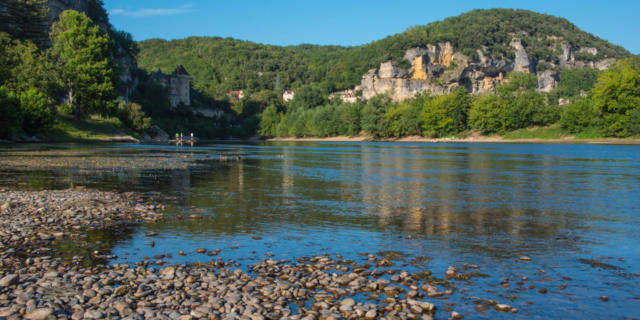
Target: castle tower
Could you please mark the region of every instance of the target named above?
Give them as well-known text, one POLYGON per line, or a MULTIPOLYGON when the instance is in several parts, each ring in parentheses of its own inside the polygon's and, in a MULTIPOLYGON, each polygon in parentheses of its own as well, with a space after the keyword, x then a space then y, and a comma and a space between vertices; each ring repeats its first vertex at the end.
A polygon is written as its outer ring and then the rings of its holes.
POLYGON ((171 102, 171 106, 175 108, 177 105, 182 104, 186 106, 190 106, 190 85, 191 77, 183 66, 179 65, 170 76, 169 81, 169 95, 171 102))

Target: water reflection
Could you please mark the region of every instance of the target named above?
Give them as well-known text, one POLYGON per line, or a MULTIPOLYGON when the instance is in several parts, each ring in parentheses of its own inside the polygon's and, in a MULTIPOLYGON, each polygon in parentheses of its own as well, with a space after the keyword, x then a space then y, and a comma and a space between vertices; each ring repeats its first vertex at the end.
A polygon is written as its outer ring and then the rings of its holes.
MULTIPOLYGON (((493 275, 521 274, 527 267, 512 265, 513 259, 523 255, 533 256, 545 273, 541 278, 566 275, 583 282, 581 296, 598 293, 595 289, 606 286, 610 296, 618 295, 628 303, 631 288, 639 286, 637 278, 624 279, 580 262, 601 258, 622 269, 624 274, 640 273, 640 236, 635 229, 640 221, 640 148, 636 146, 453 144, 323 143, 258 143, 254 144, 224 144, 181 149, 133 146, 79 148, 74 146, 68 148, 72 157, 84 157, 96 162, 118 163, 119 159, 145 164, 133 168, 58 166, 24 169, 8 166, 0 167, 1 185, 43 189, 83 185, 93 188, 123 191, 158 191, 175 200, 170 203, 165 222, 127 231, 116 240, 100 239, 99 249, 119 256, 118 262, 130 262, 158 254, 173 253, 172 262, 194 262, 208 259, 193 252, 197 247, 222 248, 222 256, 251 262, 269 253, 281 258, 292 258, 310 254, 337 253, 353 257, 359 252, 398 251, 424 260, 424 267, 445 269, 448 263, 485 262, 493 275), (219 154, 241 154, 241 161, 219 161, 219 154), (149 230, 158 233, 155 249, 148 246, 149 239, 144 236, 149 230), (186 166, 171 166, 171 161, 190 159, 186 166), (202 221, 184 218, 193 213, 203 215, 202 221), (617 283, 624 285, 614 289, 601 283, 617 283), (184 258, 176 255, 181 249, 188 253, 184 258), (252 240, 253 235, 264 237, 261 241, 252 240)), ((0 150, 0 164, 13 157, 16 150, 0 150)), ((629 311, 622 301, 619 310, 629 311)), ((557 303, 571 304, 569 298, 557 303)))

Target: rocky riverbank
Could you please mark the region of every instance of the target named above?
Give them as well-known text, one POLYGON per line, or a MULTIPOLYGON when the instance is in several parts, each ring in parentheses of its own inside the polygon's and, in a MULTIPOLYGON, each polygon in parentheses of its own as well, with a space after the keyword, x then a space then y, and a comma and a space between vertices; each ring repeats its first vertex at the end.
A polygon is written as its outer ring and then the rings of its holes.
MULTIPOLYGON (((147 196, 133 193, 121 194, 80 189, 32 192, 1 190, 0 195, 0 284, 0 319, 144 319, 270 319, 277 318, 300 319, 431 319, 437 314, 439 318, 462 318, 453 310, 455 304, 435 305, 456 290, 456 280, 466 280, 478 274, 476 266, 464 265, 458 270, 451 266, 441 278, 433 277, 429 271, 413 274, 394 268, 394 263, 383 257, 365 254, 361 263, 335 256, 304 257, 294 261, 265 260, 252 266, 247 272, 237 269, 235 262, 216 257, 209 262, 195 265, 166 265, 157 257, 138 262, 134 265, 87 265, 80 256, 67 259, 56 256, 54 246, 65 238, 80 243, 85 231, 159 220, 163 217, 155 211, 164 207, 147 196)), ((499 311, 518 313, 517 309, 494 301, 478 299, 475 303, 482 309, 494 308, 499 311)), ((216 256, 220 250, 213 250, 208 256, 216 256)))

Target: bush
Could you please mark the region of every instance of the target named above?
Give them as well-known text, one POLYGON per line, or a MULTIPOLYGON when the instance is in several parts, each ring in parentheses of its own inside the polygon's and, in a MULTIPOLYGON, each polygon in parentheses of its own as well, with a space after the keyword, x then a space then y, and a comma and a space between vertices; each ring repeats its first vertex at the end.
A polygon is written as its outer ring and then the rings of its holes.
POLYGON ((23 130, 29 133, 37 133, 47 129, 53 126, 55 119, 55 111, 49 106, 47 97, 36 89, 31 89, 19 95, 20 105, 24 115, 22 126, 23 130))
POLYGON ((561 127, 571 133, 576 133, 584 131, 587 128, 594 127, 599 125, 599 118, 591 99, 587 98, 577 98, 568 105, 563 107, 559 123, 561 127))
POLYGON ((411 99, 404 102, 388 111, 386 115, 387 119, 390 124, 390 132, 392 136, 399 137, 413 135, 422 135, 422 125, 420 116, 423 108, 424 101, 419 97, 417 98, 411 99))
POLYGON ((0 137, 7 138, 20 129, 23 117, 19 99, 15 95, 11 93, 4 87, 0 87, 0 137))
POLYGON ((472 129, 480 130, 484 133, 503 133, 504 129, 504 118, 505 114, 504 107, 504 102, 499 99, 499 97, 494 94, 486 94, 475 97, 469 112, 469 124, 472 129))
POLYGON ((123 124, 126 127, 135 131, 142 131, 150 127, 151 123, 151 118, 145 117, 145 113, 142 111, 142 107, 136 103, 125 103, 124 101, 120 101, 118 104, 117 116, 123 124))
POLYGON ((427 101, 424 106, 421 117, 424 134, 428 136, 441 137, 459 133, 467 129, 467 119, 470 106, 471 100, 464 87, 460 87, 449 94, 439 96, 427 101))
POLYGON ((626 124, 626 129, 629 135, 640 135, 640 109, 634 109, 636 110, 632 111, 626 124))

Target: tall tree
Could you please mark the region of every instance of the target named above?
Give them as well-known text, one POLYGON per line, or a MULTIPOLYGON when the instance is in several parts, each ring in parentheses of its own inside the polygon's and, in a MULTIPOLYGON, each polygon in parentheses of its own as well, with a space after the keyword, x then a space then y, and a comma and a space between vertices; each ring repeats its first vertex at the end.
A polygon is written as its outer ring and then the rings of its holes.
POLYGON ((53 45, 52 50, 53 56, 59 69, 60 85, 67 93, 67 102, 76 119, 79 119, 93 113, 105 115, 113 112, 114 105, 113 101, 116 97, 116 74, 114 65, 110 58, 110 49, 111 43, 108 36, 85 15, 74 10, 66 10, 60 16, 60 20, 52 26, 51 36, 53 45))
MULTIPOLYGON (((633 113, 640 112, 640 59, 625 59, 617 62, 615 66, 607 71, 601 74, 592 92, 595 104, 595 108, 603 119, 604 133, 611 136, 622 137, 635 134, 635 129, 629 130, 629 122, 633 113)), ((633 119, 637 118, 636 114, 633 119)))

